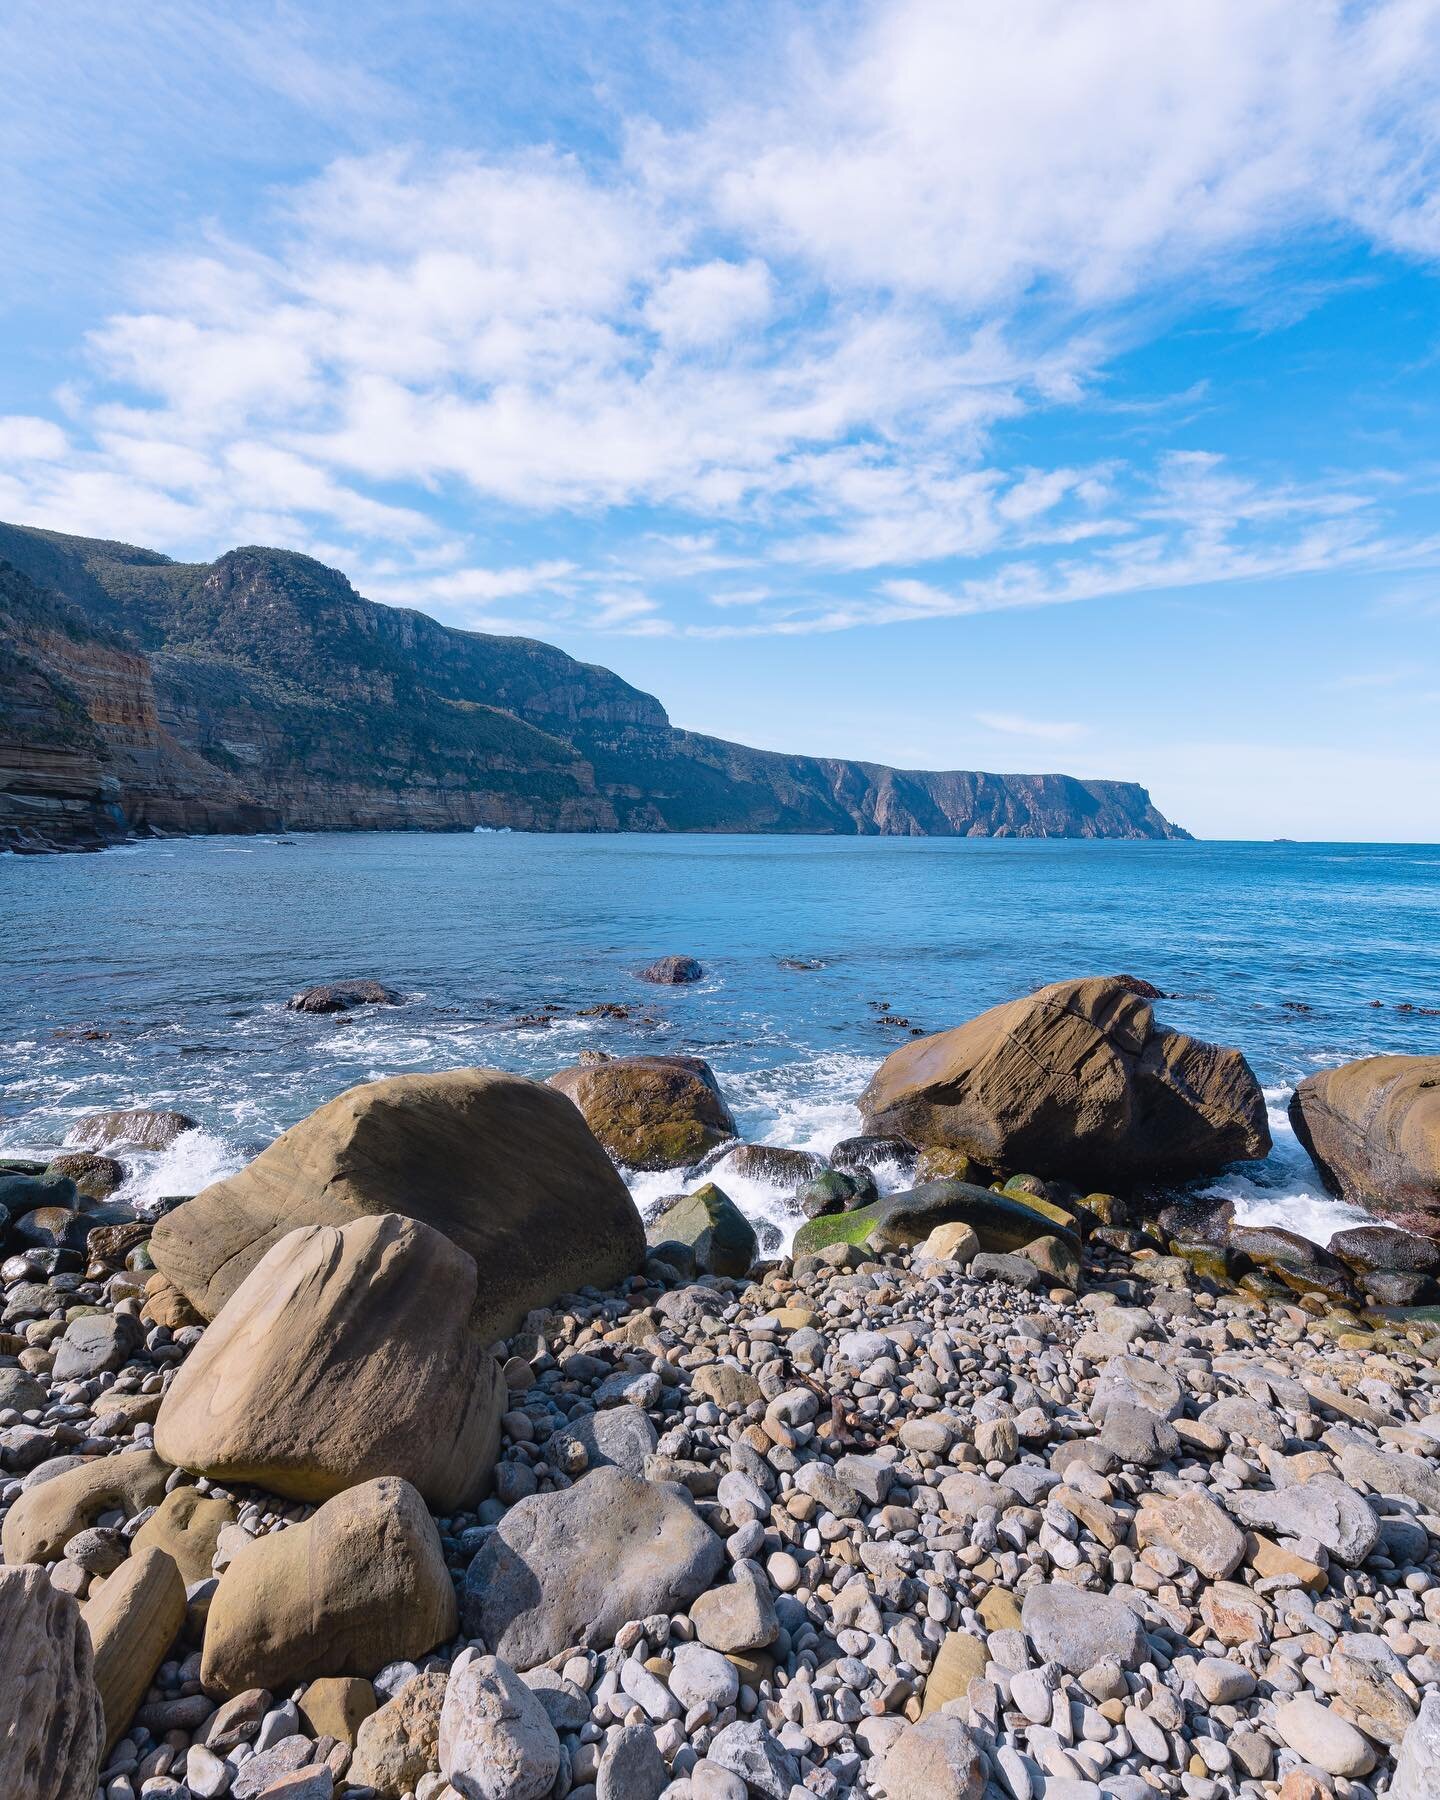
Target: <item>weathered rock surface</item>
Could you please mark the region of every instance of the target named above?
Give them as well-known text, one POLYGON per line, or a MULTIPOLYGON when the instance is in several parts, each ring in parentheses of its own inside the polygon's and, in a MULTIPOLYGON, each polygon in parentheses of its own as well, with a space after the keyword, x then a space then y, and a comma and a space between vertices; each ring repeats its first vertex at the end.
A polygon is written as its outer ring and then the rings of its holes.
POLYGON ((0 1792, 9 1800, 92 1800, 100 1771, 105 1726, 89 1636, 74 1598, 57 1590, 41 1568, 0 1567, 0 1792))
POLYGON ((1139 1618, 1122 1600, 1106 1594, 1086 1593, 1062 1584, 1048 1583, 1027 1590, 1021 1611, 1022 1626, 1043 1659, 1053 1660, 1073 1674, 1080 1674, 1110 1659, 1127 1668, 1137 1667, 1145 1653, 1145 1635, 1139 1618))
POLYGON ((968 1224, 975 1232, 984 1251, 1000 1254, 1016 1252, 1043 1235, 1058 1233, 1078 1250, 1072 1219, 1063 1210, 1035 1197, 997 1193, 957 1179, 940 1178, 911 1189, 885 1195, 870 1203, 839 1214, 821 1216, 800 1227, 793 1246, 799 1255, 833 1242, 864 1244, 874 1240, 877 1245, 896 1250, 920 1244, 941 1224, 968 1224))
POLYGON ((1267 1492, 1244 1491, 1226 1497, 1227 1508, 1240 1522, 1297 1538, 1313 1538, 1336 1560, 1349 1567, 1359 1566, 1376 1548, 1380 1539, 1380 1524, 1370 1505, 1351 1487, 1331 1476, 1316 1475, 1303 1483, 1267 1492))
POLYGON ((379 1214, 337 1228, 309 1225, 279 1240, 228 1300, 170 1386, 155 1424, 155 1447, 168 1461, 224 1482, 252 1482, 294 1499, 321 1500, 379 1475, 403 1476, 442 1512, 476 1502, 489 1486, 504 1403, 495 1360, 472 1326, 478 1274, 472 1258, 436 1229, 396 1214, 379 1214))
POLYGON ((548 1084, 572 1100, 592 1132, 619 1165, 638 1170, 660 1170, 686 1167, 736 1134, 736 1124, 709 1065, 696 1056, 613 1057, 602 1062, 576 1064, 551 1076, 548 1084))
POLYGON ((905 1727, 885 1755, 881 1774, 887 1800, 980 1800, 986 1788, 985 1765, 978 1745, 962 1721, 948 1716, 936 1716, 905 1727))
POLYGON ((653 1244, 675 1241, 690 1246, 698 1271, 735 1277, 744 1276, 757 1255, 757 1236, 747 1217, 715 1183, 706 1183, 703 1187, 670 1203, 653 1221, 646 1235, 653 1244))
POLYGON ((253 1540, 229 1563, 211 1603, 204 1643, 202 1679, 206 1687, 227 1695, 335 1675, 372 1675, 392 1660, 421 1655, 455 1635, 456 1601, 436 1528, 418 1493, 406 1482, 388 1477, 362 1483, 329 1500, 306 1522, 253 1540))
POLYGON ((72 1148, 104 1151, 115 1149, 150 1150, 164 1149, 183 1133, 197 1128, 195 1119, 178 1111, 137 1108, 99 1113, 80 1119, 67 1133, 65 1143, 72 1148))
POLYGON ((711 1584, 724 1558, 722 1542, 699 1517, 688 1494, 677 1486, 639 1481, 618 1469, 600 1468, 565 1491, 523 1499, 508 1512, 471 1563, 464 1581, 464 1628, 493 1648, 494 1654, 523 1671, 575 1644, 604 1647, 626 1621, 685 1607, 711 1584))
POLYGON ((696 982, 703 978, 704 972, 702 965, 692 957, 681 955, 669 955, 656 960, 639 971, 639 978, 659 985, 684 985, 696 982))
POLYGON ((1111 977, 1059 983, 996 1008, 953 1030, 906 1045, 888 1057, 860 1100, 867 1129, 957 1149, 993 1167, 1123 1183, 1192 1177, 1241 1158, 1264 1156, 1271 1146, 1262 1093, 1241 1053, 1203 1043, 1157 1024, 1150 1005, 1111 977))
POLYGON ((1289 1105, 1291 1123, 1331 1191, 1381 1214, 1410 1217, 1428 1227, 1440 1224, 1440 1055, 1418 1056, 1389 1055, 1357 1060, 1307 1076, 1299 1083, 1289 1105))
POLYGON ((558 1736, 539 1700, 504 1661, 472 1651, 465 1651, 450 1671, 440 1722, 438 1746, 440 1772, 464 1800, 541 1800, 554 1786, 561 1760, 558 1736))
POLYGON ((186 1615, 186 1590, 175 1562, 159 1548, 140 1547, 110 1575, 82 1611, 93 1647, 95 1678, 104 1706, 106 1754, 125 1731, 160 1665, 178 1635, 186 1615))
POLYGON ((394 1077, 350 1089, 290 1129, 244 1170, 210 1187, 157 1222, 150 1246, 155 1264, 205 1317, 211 1319, 276 1241, 301 1225, 341 1226, 378 1213, 398 1212, 440 1230, 474 1259, 479 1272, 478 1323, 492 1341, 515 1327, 528 1310, 587 1284, 605 1286, 630 1274, 643 1256, 643 1229, 628 1190, 572 1105, 546 1086, 496 1071, 473 1069, 394 1077))
POLYGON ((417 1787, 426 1773, 438 1767, 438 1736, 448 1677, 444 1670, 417 1673, 406 1682, 395 1696, 363 1721, 358 1729, 350 1774, 354 1783, 374 1787, 389 1800, 397 1800, 400 1795, 417 1787))
POLYGON ((163 1498, 170 1467, 149 1450, 138 1450, 85 1462, 24 1491, 12 1505, 0 1530, 0 1548, 8 1565, 53 1561, 61 1555, 65 1542, 115 1508, 132 1517, 163 1498))

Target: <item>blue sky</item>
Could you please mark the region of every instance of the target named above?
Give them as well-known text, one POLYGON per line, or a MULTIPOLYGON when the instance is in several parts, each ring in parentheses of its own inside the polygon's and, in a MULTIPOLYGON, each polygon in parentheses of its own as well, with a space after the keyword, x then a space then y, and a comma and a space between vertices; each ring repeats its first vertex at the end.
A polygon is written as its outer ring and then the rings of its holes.
POLYGON ((238 542, 289 544, 343 567, 362 592, 474 628, 539 634, 660 694, 677 723, 777 748, 933 767, 1048 769, 1145 781, 1163 809, 1204 836, 1440 838, 1440 288, 1440 0, 1031 0, 782 5, 619 4, 614 0, 246 5, 10 0, 0 19, 6 98, 0 121, 0 516, 208 558, 238 542))

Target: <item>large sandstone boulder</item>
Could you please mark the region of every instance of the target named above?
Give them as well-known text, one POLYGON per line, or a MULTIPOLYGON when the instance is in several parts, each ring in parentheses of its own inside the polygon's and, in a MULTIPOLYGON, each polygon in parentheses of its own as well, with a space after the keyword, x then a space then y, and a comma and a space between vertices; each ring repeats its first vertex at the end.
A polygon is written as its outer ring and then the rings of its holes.
POLYGON ((1203 1043, 1156 1023, 1150 1004, 1113 977, 1062 982, 991 1010, 961 1027, 905 1045, 886 1059, 859 1101, 867 1128, 962 1152, 990 1167, 1109 1184, 1189 1178, 1237 1159, 1265 1156, 1271 1145, 1263 1094, 1240 1052, 1203 1043))
POLYGON ((387 1477, 355 1486, 325 1503, 305 1523, 253 1539, 229 1564, 212 1599, 204 1638, 201 1679, 206 1689, 230 1696, 252 1688, 277 1690, 322 1676, 375 1674, 388 1662, 420 1657, 456 1634, 456 1602, 438 1533, 420 1495, 405 1481, 387 1477))
POLYGON ((16 1566, 29 1562, 48 1562, 58 1560, 68 1539, 93 1525, 102 1513, 119 1510, 131 1518, 163 1499, 171 1468, 148 1449, 88 1460, 22 1492, 11 1507, 0 1530, 0 1550, 7 1565, 16 1566))
POLYGON ((205 1318, 213 1318, 272 1245, 302 1225, 343 1226, 358 1218, 392 1211, 421 1221, 443 1233, 473 1258, 479 1271, 477 1322, 489 1341, 510 1334, 529 1310, 585 1285, 609 1286, 633 1273, 645 1251, 642 1225, 628 1190, 572 1105, 546 1086, 498 1071, 467 1069, 387 1078, 348 1090, 290 1129, 240 1173, 215 1183, 158 1222, 149 1248, 156 1265, 205 1318))
POLYGON ((502 1659, 523 1672, 573 1646, 607 1647, 627 1621, 683 1610, 713 1582, 725 1558, 721 1540, 698 1515, 689 1494, 678 1485, 639 1480, 617 1468, 598 1468, 564 1491, 524 1498, 506 1514, 472 1561, 464 1581, 463 1608, 466 1634, 479 1637, 502 1659))
POLYGON ((565 1068, 550 1077, 550 1085, 570 1098, 607 1151, 622 1166, 645 1171, 686 1167, 736 1134, 736 1125, 709 1065, 697 1056, 656 1055, 606 1059, 565 1068))
POLYGON ((104 1713, 96 1682, 90 1640, 75 1599, 53 1587, 43 1568, 29 1566, 0 1568, 0 1793, 8 1800, 91 1800, 97 1787, 104 1739, 104 1713))
POLYGON ((156 1420, 155 1447, 165 1460, 227 1484, 253 1483, 291 1498, 320 1501, 380 1474, 404 1477, 443 1514, 474 1505, 487 1489, 497 1450, 504 1399, 494 1358, 472 1325, 478 1273, 473 1259, 432 1227, 389 1212, 341 1226, 305 1226, 281 1239, 243 1281, 175 1375, 156 1420))
POLYGON ((1300 1082, 1290 1103, 1289 1115, 1296 1134, 1317 1165, 1327 1186, 1345 1199, 1382 1214, 1402 1217, 1424 1229, 1440 1229, 1440 1055, 1418 1056, 1389 1055, 1360 1059, 1309 1076, 1300 1082))

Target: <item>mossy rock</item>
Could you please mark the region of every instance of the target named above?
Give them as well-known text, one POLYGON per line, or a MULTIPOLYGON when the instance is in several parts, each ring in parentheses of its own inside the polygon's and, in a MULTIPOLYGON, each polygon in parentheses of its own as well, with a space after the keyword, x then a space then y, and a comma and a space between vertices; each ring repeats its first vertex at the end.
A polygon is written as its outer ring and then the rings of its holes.
POLYGON ((1128 1226, 1130 1222, 1129 1212, 1124 1202, 1114 1195, 1098 1192, 1083 1196, 1076 1202, 1080 1214, 1088 1214, 1105 1226, 1120 1228, 1128 1226))
POLYGON ((1225 1248, 1205 1242, 1174 1240, 1169 1245, 1170 1254, 1183 1258, 1198 1276, 1221 1285, 1230 1285, 1236 1261, 1225 1248))
POLYGON ((822 1216, 801 1227, 794 1242, 794 1255, 808 1254, 836 1241, 863 1246, 877 1233, 880 1247, 902 1249, 922 1242, 936 1225, 956 1222, 970 1224, 980 1238, 982 1249, 995 1252, 1017 1252, 1042 1235, 1056 1235, 1079 1251, 1079 1238, 1069 1220, 1047 1202, 1001 1194, 961 1181, 942 1180, 925 1183, 912 1190, 885 1196, 867 1206, 843 1214, 822 1216))
POLYGON ((920 1152, 915 1164, 915 1174, 923 1182, 941 1179, 955 1179, 979 1186, 987 1186, 992 1172, 966 1152, 946 1146, 935 1145, 924 1147, 920 1152))
POLYGON ((674 1201, 652 1223, 648 1236, 655 1245, 673 1240, 691 1247, 697 1268, 708 1273, 739 1278, 746 1274, 754 1261, 758 1248, 755 1230, 731 1199, 712 1182, 674 1201))

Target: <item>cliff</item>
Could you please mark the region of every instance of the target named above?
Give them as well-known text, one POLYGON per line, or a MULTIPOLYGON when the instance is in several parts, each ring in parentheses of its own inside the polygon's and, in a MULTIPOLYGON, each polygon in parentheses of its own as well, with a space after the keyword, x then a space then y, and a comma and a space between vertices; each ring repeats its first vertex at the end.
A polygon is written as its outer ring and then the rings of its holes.
POLYGON ((1137 784, 1079 781, 1067 776, 900 771, 882 765, 763 752, 674 728, 660 702, 607 671, 534 640, 453 630, 420 613, 365 601, 341 574, 301 554, 250 546, 209 564, 184 564, 132 546, 0 524, 0 844, 88 848, 129 832, 379 829, 681 830, 943 835, 1177 838, 1188 835, 1162 818, 1137 784))

